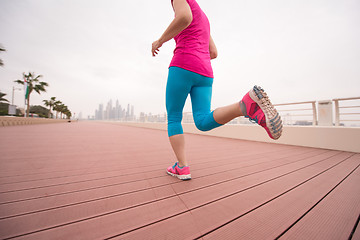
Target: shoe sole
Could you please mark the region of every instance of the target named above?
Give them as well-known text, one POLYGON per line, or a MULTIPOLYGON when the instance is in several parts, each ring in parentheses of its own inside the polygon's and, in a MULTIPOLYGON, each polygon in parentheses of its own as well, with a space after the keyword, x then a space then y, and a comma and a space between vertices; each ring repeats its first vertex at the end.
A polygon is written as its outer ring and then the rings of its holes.
POLYGON ((274 108, 265 92, 262 88, 258 86, 254 86, 252 90, 250 90, 249 95, 252 100, 255 101, 264 113, 266 121, 266 125, 268 129, 268 131, 267 131, 271 138, 275 140, 279 139, 282 133, 283 124, 280 116, 276 109, 274 108), (266 108, 265 105, 269 105, 266 108))
POLYGON ((185 175, 180 175, 174 174, 172 173, 167 171, 168 174, 172 176, 176 177, 181 180, 191 180, 191 174, 185 175))

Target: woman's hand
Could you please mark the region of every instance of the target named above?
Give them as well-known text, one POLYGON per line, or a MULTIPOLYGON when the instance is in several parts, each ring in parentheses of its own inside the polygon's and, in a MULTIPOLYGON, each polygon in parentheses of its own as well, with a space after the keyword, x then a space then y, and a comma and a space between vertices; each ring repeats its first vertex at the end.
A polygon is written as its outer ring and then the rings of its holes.
POLYGON ((157 40, 153 42, 152 45, 152 55, 155 56, 158 54, 159 50, 159 49, 162 45, 163 44, 159 41, 161 40, 157 40))

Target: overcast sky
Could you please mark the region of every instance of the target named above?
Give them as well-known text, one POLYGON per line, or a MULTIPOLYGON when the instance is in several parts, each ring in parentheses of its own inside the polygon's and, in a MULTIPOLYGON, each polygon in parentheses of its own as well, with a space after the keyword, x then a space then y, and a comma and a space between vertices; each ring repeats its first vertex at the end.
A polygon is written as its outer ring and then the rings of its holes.
MULTIPOLYGON (((42 80, 50 83, 46 93, 31 95, 31 105, 42 104, 42 99, 49 99, 54 96, 68 106, 71 111, 77 114, 82 113, 83 117, 92 116, 100 103, 106 104, 111 99, 125 106, 129 103, 135 106, 135 113, 144 112, 165 113, 165 90, 168 67, 175 46, 174 39, 165 44, 157 57, 151 57, 151 43, 161 35, 173 18, 173 11, 169 0, 0 0, 0 43, 8 50, 0 55, 5 65, 0 71, 0 91, 7 93, 7 99, 11 101, 12 89, 16 85, 13 81, 22 77, 22 73, 31 71, 44 76, 42 80)), ((360 0, 354 0, 198 0, 199 4, 208 16, 211 24, 211 33, 218 49, 219 55, 212 63, 215 77, 214 81, 212 107, 214 108, 238 101, 255 84, 262 86, 269 94, 273 103, 279 103, 328 99, 360 96, 360 0)), ((23 91, 15 91, 15 105, 23 106, 23 91)), ((184 111, 190 111, 190 106, 188 102, 184 111)))

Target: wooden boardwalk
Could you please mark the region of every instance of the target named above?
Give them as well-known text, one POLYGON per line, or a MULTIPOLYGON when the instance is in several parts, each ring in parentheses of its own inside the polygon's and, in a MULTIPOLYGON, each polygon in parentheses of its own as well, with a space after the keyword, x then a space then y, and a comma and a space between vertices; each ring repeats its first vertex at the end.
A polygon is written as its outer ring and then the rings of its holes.
POLYGON ((105 123, 81 122, 44 125, 0 127, 0 239, 261 239, 360 239, 359 215, 360 211, 360 154, 312 148, 255 142, 187 134, 187 155, 191 164, 192 181, 181 181, 167 175, 165 171, 175 160, 165 131, 137 128, 105 123))

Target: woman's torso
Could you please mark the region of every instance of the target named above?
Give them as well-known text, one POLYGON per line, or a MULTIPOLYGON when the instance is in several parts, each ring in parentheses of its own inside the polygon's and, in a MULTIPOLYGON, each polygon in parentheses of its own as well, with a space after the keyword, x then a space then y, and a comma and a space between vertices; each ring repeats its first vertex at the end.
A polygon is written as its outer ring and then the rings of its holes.
POLYGON ((174 55, 169 67, 173 66, 180 67, 187 70, 209 77, 213 78, 213 73, 210 60, 209 46, 210 32, 210 24, 206 15, 201 9, 195 0, 186 0, 191 8, 193 19, 190 25, 174 38, 176 42, 176 47, 174 51, 174 55))

